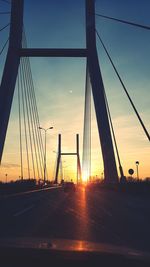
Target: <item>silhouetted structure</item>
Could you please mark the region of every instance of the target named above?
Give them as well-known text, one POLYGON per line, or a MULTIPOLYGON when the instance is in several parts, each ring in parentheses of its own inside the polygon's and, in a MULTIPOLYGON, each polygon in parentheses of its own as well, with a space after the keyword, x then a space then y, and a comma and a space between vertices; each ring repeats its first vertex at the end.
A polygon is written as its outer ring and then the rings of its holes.
POLYGON ((90 78, 94 101, 95 108, 100 140, 104 165, 104 172, 105 182, 110 183, 114 183, 118 182, 118 177, 112 139, 104 93, 104 87, 99 64, 96 46, 95 19, 95 0, 86 0, 86 49, 68 49, 52 49, 48 48, 44 49, 34 48, 30 49, 26 48, 22 48, 23 19, 23 10, 24 0, 11 0, 11 16, 9 46, 4 70, 0 90, 0 161, 1 161, 10 113, 14 91, 21 57, 87 57, 87 67, 90 78))
POLYGON ((63 153, 61 149, 61 134, 59 134, 58 137, 58 146, 57 161, 56 169, 55 180, 56 185, 58 182, 58 178, 59 170, 61 162, 61 156, 77 156, 77 184, 79 179, 81 182, 81 166, 80 162, 79 147, 79 134, 76 134, 76 152, 70 153, 63 153))

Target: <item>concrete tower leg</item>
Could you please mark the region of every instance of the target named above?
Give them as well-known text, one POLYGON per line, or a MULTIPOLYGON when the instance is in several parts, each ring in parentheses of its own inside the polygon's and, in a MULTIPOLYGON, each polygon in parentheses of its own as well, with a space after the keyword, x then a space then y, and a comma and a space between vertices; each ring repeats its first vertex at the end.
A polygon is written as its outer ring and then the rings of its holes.
POLYGON ((11 18, 10 27, 9 42, 9 46, 5 64, 0 89, 0 161, 1 163, 3 150, 9 120, 12 103, 15 87, 18 71, 20 60, 19 52, 22 46, 22 42, 23 20, 23 5, 24 1, 22 0, 12 0, 11 3, 11 18))
POLYGON ((118 177, 115 157, 109 122, 107 110, 105 101, 104 92, 104 87, 101 73, 98 58, 96 46, 95 22, 95 0, 86 0, 86 33, 87 55, 87 60, 92 89, 93 96, 96 114, 98 128, 102 151, 103 160, 104 164, 104 168, 105 182, 108 183, 114 183, 118 182, 118 177))

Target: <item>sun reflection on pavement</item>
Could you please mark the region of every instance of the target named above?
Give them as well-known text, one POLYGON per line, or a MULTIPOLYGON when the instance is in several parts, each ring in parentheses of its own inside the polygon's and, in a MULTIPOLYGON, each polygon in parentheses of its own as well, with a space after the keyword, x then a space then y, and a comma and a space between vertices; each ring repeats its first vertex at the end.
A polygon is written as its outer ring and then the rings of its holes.
MULTIPOLYGON (((87 206, 87 200, 86 185, 81 185, 83 186, 79 186, 76 193, 76 199, 75 210, 77 211, 76 215, 77 219, 76 233, 77 237, 80 237, 80 240, 89 240, 90 234, 90 223, 88 211, 87 206)), ((81 243, 80 245, 82 245, 81 243)))

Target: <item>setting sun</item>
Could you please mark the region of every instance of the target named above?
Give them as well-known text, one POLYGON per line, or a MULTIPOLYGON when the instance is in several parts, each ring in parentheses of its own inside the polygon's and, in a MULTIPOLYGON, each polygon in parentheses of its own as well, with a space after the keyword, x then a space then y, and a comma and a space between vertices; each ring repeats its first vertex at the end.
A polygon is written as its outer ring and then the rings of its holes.
POLYGON ((88 182, 89 180, 89 173, 87 171, 83 171, 82 176, 82 182, 88 182))

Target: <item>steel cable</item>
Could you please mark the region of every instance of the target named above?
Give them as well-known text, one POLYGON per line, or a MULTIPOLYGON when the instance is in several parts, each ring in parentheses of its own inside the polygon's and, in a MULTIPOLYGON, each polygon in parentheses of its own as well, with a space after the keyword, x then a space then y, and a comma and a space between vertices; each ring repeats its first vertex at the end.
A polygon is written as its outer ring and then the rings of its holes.
POLYGON ((101 14, 97 14, 97 12, 95 15, 100 17, 115 21, 125 24, 133 26, 147 30, 150 30, 150 26, 138 24, 133 22, 128 22, 130 21, 122 20, 117 18, 106 16, 101 14))
POLYGON ((105 45, 104 44, 104 43, 101 38, 97 30, 96 29, 96 33, 106 53, 117 76, 127 96, 131 105, 132 105, 132 109, 133 108, 138 119, 144 131, 146 136, 147 136, 147 137, 150 142, 150 136, 140 116, 130 96, 122 79, 116 67, 113 62, 111 57, 107 50, 105 45))

